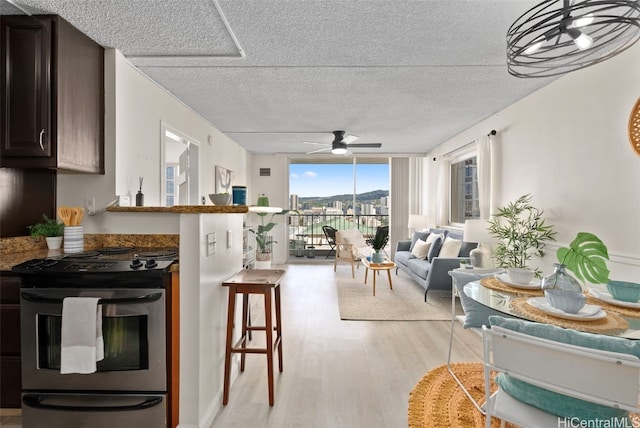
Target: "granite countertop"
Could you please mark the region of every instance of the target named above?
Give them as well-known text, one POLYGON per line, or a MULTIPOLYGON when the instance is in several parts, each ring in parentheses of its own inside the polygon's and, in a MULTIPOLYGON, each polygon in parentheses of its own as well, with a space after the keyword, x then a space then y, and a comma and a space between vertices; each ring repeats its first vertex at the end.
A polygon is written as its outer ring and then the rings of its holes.
POLYGON ((111 206, 106 209, 107 212, 119 212, 142 213, 148 213, 152 212, 167 213, 190 214, 221 214, 246 213, 249 211, 248 206, 242 205, 230 206, 192 205, 177 205, 179 206, 165 207, 158 206, 154 207, 150 206, 136 207, 129 207, 111 206))
MULTIPOLYGON (((175 234, 128 235, 122 234, 84 234, 84 250, 87 251, 105 247, 135 247, 139 252, 150 251, 156 249, 179 248, 179 235, 175 234)), ((8 272, 16 265, 31 259, 60 256, 64 255, 63 249, 55 250, 48 250, 44 238, 36 239, 29 237, 0 238, 0 271, 8 272)), ((171 267, 172 272, 178 268, 176 263, 176 268, 171 267)))

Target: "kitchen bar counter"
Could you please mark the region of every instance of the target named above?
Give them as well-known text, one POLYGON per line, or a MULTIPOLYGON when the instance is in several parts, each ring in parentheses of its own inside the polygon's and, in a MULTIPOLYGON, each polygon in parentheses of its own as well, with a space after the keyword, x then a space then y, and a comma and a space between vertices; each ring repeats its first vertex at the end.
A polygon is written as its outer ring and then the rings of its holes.
POLYGON ((147 213, 153 212, 166 213, 191 214, 231 214, 238 213, 240 214, 249 212, 248 206, 242 205, 231 206, 195 205, 177 205, 179 206, 166 207, 154 206, 132 207, 111 206, 106 209, 107 212, 147 213))

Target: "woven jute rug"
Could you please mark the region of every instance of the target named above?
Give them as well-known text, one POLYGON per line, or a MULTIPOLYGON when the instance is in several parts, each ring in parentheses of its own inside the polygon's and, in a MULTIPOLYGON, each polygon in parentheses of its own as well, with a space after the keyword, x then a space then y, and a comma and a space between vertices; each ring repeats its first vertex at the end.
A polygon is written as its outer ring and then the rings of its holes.
MULTIPOLYGON (((416 385, 409 395, 408 416, 408 428, 485 428, 485 418, 474 406, 443 365, 429 371, 416 385)), ((481 406, 484 402, 484 376, 482 363, 456 363, 451 365, 453 370, 472 396, 481 406)), ((500 423, 496 418, 492 422, 492 427, 499 427, 500 423)), ((492 383, 492 393, 497 387, 492 383)), ((514 427, 507 423, 507 427, 514 427)))
MULTIPOLYGON (((373 297, 372 286, 372 277, 374 272, 369 272, 367 284, 364 283, 364 271, 362 267, 355 271, 355 279, 351 277, 350 265, 347 269, 337 269, 335 276, 337 288, 340 318, 344 320, 391 321, 440 321, 451 320, 451 292, 435 290, 428 293, 428 302, 424 303, 424 289, 403 274, 396 275, 395 271, 391 273, 393 289, 389 288, 387 273, 382 271, 377 278, 376 293, 373 297)), ((457 314, 463 313, 457 301, 457 314)))

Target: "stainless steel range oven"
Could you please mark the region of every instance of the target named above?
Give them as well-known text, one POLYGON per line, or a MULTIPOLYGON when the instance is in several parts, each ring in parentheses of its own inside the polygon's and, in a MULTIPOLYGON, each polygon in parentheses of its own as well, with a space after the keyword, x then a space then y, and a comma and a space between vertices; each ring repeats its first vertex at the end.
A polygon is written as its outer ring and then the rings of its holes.
POLYGON ((166 289, 170 280, 167 274, 171 262, 140 259, 132 261, 89 259, 33 260, 16 266, 13 270, 21 275, 22 397, 22 415, 24 428, 47 427, 135 427, 139 426, 166 427, 167 364, 166 359, 166 289), (68 297, 98 297, 102 312, 102 335, 104 343, 104 360, 97 362, 97 370, 90 374, 60 374, 62 314, 63 300, 68 297))

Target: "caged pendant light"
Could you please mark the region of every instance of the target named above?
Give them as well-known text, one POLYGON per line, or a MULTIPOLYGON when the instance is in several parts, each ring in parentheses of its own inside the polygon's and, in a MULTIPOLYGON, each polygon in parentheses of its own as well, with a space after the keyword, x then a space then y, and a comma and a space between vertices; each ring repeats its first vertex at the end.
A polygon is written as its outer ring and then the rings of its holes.
POLYGON ((612 57, 630 47, 640 39, 640 0, 546 0, 533 7, 522 15, 512 24, 507 33, 507 61, 509 73, 517 77, 550 77, 574 71, 600 62, 612 57))

